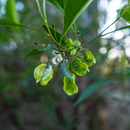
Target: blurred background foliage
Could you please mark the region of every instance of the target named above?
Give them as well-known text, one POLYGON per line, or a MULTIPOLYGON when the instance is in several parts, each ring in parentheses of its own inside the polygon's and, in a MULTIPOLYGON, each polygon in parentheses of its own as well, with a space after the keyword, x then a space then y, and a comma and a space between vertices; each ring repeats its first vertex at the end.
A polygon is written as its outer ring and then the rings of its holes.
MULTIPOLYGON (((0 27, 0 130, 129 130, 130 126, 129 122, 130 118, 130 69, 129 65, 130 59, 130 30, 128 29, 111 34, 95 41, 91 44, 88 47, 96 57, 97 63, 90 68, 90 73, 83 77, 78 77, 76 82, 79 87, 79 92, 73 96, 66 95, 63 91, 63 77, 58 66, 53 65, 55 72, 53 78, 46 87, 39 84, 36 84, 33 75, 34 68, 41 63, 47 62, 50 57, 51 52, 47 51, 39 55, 29 57, 24 60, 24 58, 32 49, 39 48, 34 43, 35 41, 47 44, 51 44, 51 42, 45 38, 43 34, 33 31, 25 29, 1 26, 0 27)), ((95 37, 107 22, 110 18, 108 17, 109 11, 107 11, 111 2, 117 0, 94 0, 78 19, 76 22, 78 30, 80 31, 81 38, 85 37, 83 44, 95 37)), ((35 0, 31 1, 23 0, 16 0, 16 7, 18 14, 18 18, 14 19, 19 23, 30 27, 34 27, 39 29, 43 29, 42 24, 43 22, 39 15, 35 0)), ((54 24, 56 29, 61 32, 63 28, 63 16, 56 7, 49 3, 47 3, 47 14, 49 25, 54 24)), ((7 6, 5 0, 0 0, 0 18, 10 20, 8 12, 12 10, 11 6, 7 6)), ((122 19, 120 19, 114 26, 115 29, 129 24, 122 19)), ((128 1, 124 0, 120 1, 120 8, 128 1)), ((71 29, 68 33, 69 38, 73 35, 71 29)))

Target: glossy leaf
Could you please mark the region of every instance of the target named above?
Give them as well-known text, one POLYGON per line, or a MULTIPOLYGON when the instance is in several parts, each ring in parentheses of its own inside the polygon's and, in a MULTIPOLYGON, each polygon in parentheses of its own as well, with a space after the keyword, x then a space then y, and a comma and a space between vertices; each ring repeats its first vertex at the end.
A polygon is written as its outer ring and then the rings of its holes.
POLYGON ((24 58, 25 59, 31 56, 41 54, 43 52, 44 52, 45 49, 44 48, 42 49, 34 49, 27 54, 24 58))
POLYGON ((19 19, 17 9, 16 11, 15 0, 7 0, 5 8, 6 12, 6 16, 9 21, 12 22, 19 23, 19 19))
POLYGON ((77 100, 74 105, 75 105, 75 106, 79 104, 83 101, 88 97, 99 88, 104 85, 109 83, 113 81, 111 80, 102 80, 104 81, 100 81, 90 85, 91 86, 87 86, 87 87, 81 94, 77 100))
POLYGON ((64 15, 64 11, 66 0, 46 0, 48 1, 58 8, 64 15))
POLYGON ((127 12, 126 10, 125 15, 124 13, 122 17, 126 20, 126 21, 130 23, 130 5, 125 5, 119 12, 120 16, 127 8, 127 12))
POLYGON ((75 75, 73 74, 71 74, 72 79, 71 77, 71 79, 65 76, 64 79, 64 84, 63 89, 67 95, 73 95, 73 94, 78 92, 78 88, 76 84, 75 83, 75 75))
MULTIPOLYGON (((61 12, 63 14, 64 14, 64 10, 67 2, 66 0, 46 0, 48 1, 58 8, 61 12)), ((77 28, 75 22, 72 26, 74 32, 76 33, 77 32, 77 28)))
POLYGON ((66 4, 65 10, 64 23, 63 36, 64 36, 70 27, 74 24, 76 20, 85 9, 93 0, 77 0, 79 1, 72 0, 68 0, 66 4))
MULTIPOLYGON (((51 33, 55 40, 59 42, 61 37, 61 33, 59 32, 55 29, 49 26, 49 28, 51 32, 51 33)), ((48 30, 45 24, 43 24, 43 27, 46 31, 48 34, 48 30)), ((64 37, 61 43, 63 44, 61 45, 65 45, 65 41, 64 43, 65 39, 64 37)))
POLYGON ((19 24, 12 22, 2 19, 0 19, 0 26, 11 26, 24 28, 37 31, 42 33, 46 35, 48 35, 48 34, 41 30, 30 27, 28 27, 24 25, 19 24))

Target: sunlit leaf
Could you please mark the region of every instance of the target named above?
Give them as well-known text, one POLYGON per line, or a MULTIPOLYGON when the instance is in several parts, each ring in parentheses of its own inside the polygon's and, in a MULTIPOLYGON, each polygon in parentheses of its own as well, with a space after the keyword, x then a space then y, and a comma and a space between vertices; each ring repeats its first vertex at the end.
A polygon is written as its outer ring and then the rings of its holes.
POLYGON ((66 4, 65 10, 64 23, 63 36, 64 36, 70 27, 74 24, 76 20, 81 14, 85 9, 93 0, 77 0, 79 1, 72 0, 68 0, 66 4))
POLYGON ((123 6, 123 7, 119 12, 120 16, 126 9, 128 10, 124 13, 126 14, 123 14, 122 18, 123 17, 126 21, 130 23, 130 5, 127 5, 123 6))

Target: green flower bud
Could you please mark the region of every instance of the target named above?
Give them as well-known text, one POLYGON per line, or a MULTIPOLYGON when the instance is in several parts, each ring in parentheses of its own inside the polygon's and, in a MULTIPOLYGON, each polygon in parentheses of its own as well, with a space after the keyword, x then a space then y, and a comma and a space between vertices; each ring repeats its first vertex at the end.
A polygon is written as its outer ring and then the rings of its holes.
POLYGON ((74 42, 75 46, 80 46, 81 44, 81 42, 77 40, 75 41, 74 42))
POLYGON ((86 75, 87 71, 87 69, 86 69, 77 63, 77 61, 73 61, 70 65, 72 71, 79 76, 83 76, 86 75))
POLYGON ((70 38, 65 41, 66 46, 70 49, 75 46, 74 41, 73 43, 72 38, 71 40, 70 38))
POLYGON ((93 61, 91 62, 96 63, 96 60, 93 55, 90 51, 86 51, 86 53, 85 51, 86 57, 88 61, 93 61))
POLYGON ((91 61, 84 61, 89 67, 93 65, 93 62, 91 61))
POLYGON ((54 70, 51 65, 47 66, 47 64, 41 64, 35 68, 34 73, 34 78, 36 79, 36 83, 40 82, 40 84, 44 86, 52 79, 54 70))
POLYGON ((64 79, 64 84, 63 89, 67 95, 73 95, 73 94, 78 92, 78 88, 76 84, 75 83, 75 76, 76 75, 72 74, 71 75, 72 78, 69 78, 65 76, 64 79))
POLYGON ((77 51, 77 48, 74 48, 70 50, 70 55, 75 55, 77 51))
POLYGON ((88 71, 89 71, 88 66, 85 62, 83 62, 78 58, 76 56, 76 61, 78 65, 84 68, 88 71))

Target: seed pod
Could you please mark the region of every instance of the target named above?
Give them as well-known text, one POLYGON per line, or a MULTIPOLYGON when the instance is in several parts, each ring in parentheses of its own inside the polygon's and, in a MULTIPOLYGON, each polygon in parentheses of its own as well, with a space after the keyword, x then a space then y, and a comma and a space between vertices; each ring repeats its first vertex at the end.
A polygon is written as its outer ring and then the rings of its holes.
POLYGON ((40 84, 44 86, 52 79, 54 70, 51 65, 47 66, 47 64, 41 64, 35 68, 34 73, 34 78, 36 79, 36 83, 38 83, 40 80, 40 84))
POLYGON ((73 94, 78 92, 78 88, 76 84, 75 83, 75 75, 73 74, 71 74, 72 79, 71 77, 71 79, 66 76, 64 78, 64 84, 63 89, 67 95, 73 95, 73 94))

